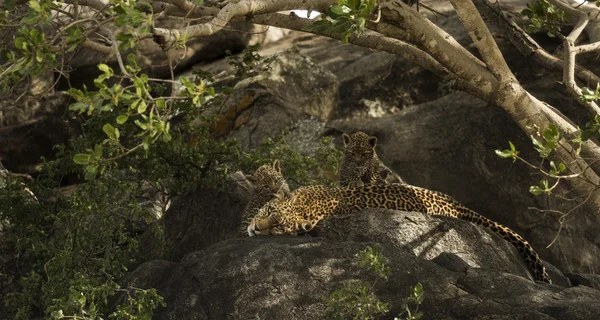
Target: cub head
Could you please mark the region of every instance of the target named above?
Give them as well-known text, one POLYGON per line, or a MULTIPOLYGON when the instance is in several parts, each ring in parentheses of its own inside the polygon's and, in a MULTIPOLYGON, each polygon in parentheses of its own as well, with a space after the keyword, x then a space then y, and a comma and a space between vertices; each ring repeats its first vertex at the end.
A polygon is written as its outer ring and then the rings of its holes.
POLYGON ((279 161, 275 160, 272 165, 263 165, 256 170, 254 174, 247 174, 246 177, 249 182, 251 182, 254 187, 254 193, 268 199, 270 199, 273 194, 278 194, 282 193, 287 197, 291 195, 289 186, 282 173, 279 161))
POLYGON ((351 135, 345 134, 342 135, 345 149, 344 150, 344 154, 346 159, 354 162, 359 163, 369 159, 372 159, 375 153, 375 149, 377 142, 377 138, 373 136, 370 136, 363 132, 357 132, 351 135))

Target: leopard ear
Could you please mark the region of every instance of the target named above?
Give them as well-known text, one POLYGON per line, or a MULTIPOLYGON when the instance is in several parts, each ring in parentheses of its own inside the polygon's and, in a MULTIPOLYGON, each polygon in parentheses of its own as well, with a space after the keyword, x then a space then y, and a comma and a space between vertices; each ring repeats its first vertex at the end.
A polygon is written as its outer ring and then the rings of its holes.
POLYGON ((272 195, 273 199, 277 199, 279 201, 283 201, 286 197, 286 195, 284 191, 280 189, 280 190, 277 191, 277 193, 273 193, 272 195))
POLYGON ((279 160, 275 159, 272 166, 277 172, 281 173, 281 168, 279 160))
POLYGON ((369 145, 371 145, 374 149, 376 145, 378 140, 376 137, 372 136, 370 137, 369 137, 368 141, 369 145))
POLYGON ((350 135, 349 135, 345 133, 342 136, 344 145, 345 147, 350 143, 351 139, 350 135))

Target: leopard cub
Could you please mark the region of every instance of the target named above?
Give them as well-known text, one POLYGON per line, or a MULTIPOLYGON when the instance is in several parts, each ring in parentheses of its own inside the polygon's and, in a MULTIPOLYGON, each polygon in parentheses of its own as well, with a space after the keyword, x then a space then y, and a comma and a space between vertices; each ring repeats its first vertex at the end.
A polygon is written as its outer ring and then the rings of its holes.
POLYGON ((400 183, 404 183, 402 179, 380 161, 375 150, 378 139, 363 132, 357 132, 351 135, 343 133, 344 151, 343 158, 340 166, 339 177, 339 185, 342 187, 358 187, 367 185, 400 183))

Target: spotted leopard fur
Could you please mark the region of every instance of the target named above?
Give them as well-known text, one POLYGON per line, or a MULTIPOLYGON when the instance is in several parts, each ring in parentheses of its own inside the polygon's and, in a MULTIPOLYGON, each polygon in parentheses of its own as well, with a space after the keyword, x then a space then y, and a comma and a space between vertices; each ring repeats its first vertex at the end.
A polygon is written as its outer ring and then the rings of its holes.
POLYGON ((279 194, 279 196, 287 197, 291 195, 289 186, 285 178, 283 177, 280 164, 278 160, 275 160, 272 165, 263 165, 256 170, 253 174, 246 174, 245 177, 253 185, 252 194, 250 200, 246 206, 243 213, 242 220, 244 220, 242 234, 247 236, 247 231, 246 227, 253 217, 257 215, 259 211, 266 203, 275 198, 274 195, 279 194))
POLYGON ((375 184, 380 184, 403 183, 402 179, 382 163, 378 157, 375 149, 378 139, 363 132, 357 132, 351 135, 345 134, 342 135, 344 146, 344 152, 339 172, 339 185, 342 187, 356 187, 375 184))
POLYGON ((327 216, 348 213, 367 208, 383 208, 410 211, 416 211, 432 215, 442 215, 468 221, 476 225, 482 226, 505 239, 515 246, 530 268, 535 279, 549 283, 551 281, 541 260, 538 255, 527 241, 509 228, 482 216, 462 205, 449 196, 442 193, 404 184, 393 184, 391 185, 375 185, 358 187, 336 188, 329 188, 322 186, 311 186, 299 188, 289 198, 282 195, 266 204, 248 226, 248 232, 249 236, 262 235, 275 235, 286 234, 295 235, 302 232, 310 231, 316 224, 327 216))

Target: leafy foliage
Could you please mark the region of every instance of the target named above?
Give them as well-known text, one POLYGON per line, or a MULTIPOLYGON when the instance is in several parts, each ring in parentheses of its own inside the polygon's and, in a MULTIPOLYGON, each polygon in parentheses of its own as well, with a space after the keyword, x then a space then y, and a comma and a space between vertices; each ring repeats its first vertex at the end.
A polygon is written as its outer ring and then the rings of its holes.
MULTIPOLYGON (((201 186, 220 188, 231 171, 241 170, 248 171, 277 159, 285 163, 286 176, 300 184, 332 182, 322 172, 337 169, 342 153, 332 148, 331 140, 325 140, 315 156, 300 155, 286 143, 287 135, 265 141, 259 149, 243 152, 236 139, 216 139, 210 129, 215 118, 205 112, 209 105, 221 103, 231 90, 211 87, 214 77, 206 72, 197 72, 193 78, 181 77, 176 83, 169 80, 152 79, 142 72, 134 56, 130 54, 123 65, 125 72, 101 63, 97 68, 102 72, 94 81, 95 90, 70 88, 69 93, 76 100, 70 107, 70 112, 85 115, 81 134, 64 146, 56 146, 56 160, 45 162, 38 178, 33 181, 8 181, 0 193, 0 219, 3 234, 0 249, 15 253, 19 268, 0 267, 0 283, 9 316, 18 319, 42 318, 113 319, 149 319, 155 309, 164 306, 164 302, 154 289, 121 287, 120 283, 130 268, 148 259, 162 258, 138 254, 138 240, 143 231, 151 231, 159 242, 164 241, 156 207, 141 201, 151 194, 160 194, 168 199, 190 188, 201 186), (63 194, 57 189, 67 177, 81 182, 72 194, 63 194), (126 292, 128 298, 113 310, 109 310, 109 299, 119 292, 126 292), (22 193, 25 185, 39 198, 35 201, 22 193), (165 95, 166 85, 180 85, 180 89, 174 88, 171 95, 165 95)), ((239 57, 229 58, 236 69, 237 81, 249 74, 264 71, 273 58, 264 59, 255 53, 258 47, 251 47, 239 57)), ((134 13, 130 12, 127 25, 147 25, 148 20, 138 21, 134 13)), ((123 11, 138 10, 127 5, 123 11)))
POLYGON ((246 48, 241 55, 237 56, 232 54, 228 49, 226 52, 226 58, 229 64, 235 68, 235 78, 242 79, 258 72, 259 73, 269 70, 272 63, 277 57, 277 54, 265 59, 257 52, 259 47, 257 44, 246 48))
MULTIPOLYGON (((400 317, 404 316, 404 319, 409 320, 418 320, 423 317, 423 313, 418 311, 419 305, 423 302, 424 298, 424 292, 421 284, 417 283, 415 286, 410 288, 411 293, 409 297, 403 299, 403 305, 402 303, 403 312, 398 316, 400 317), (414 305, 414 309, 411 309, 411 305, 414 305)), ((396 320, 399 318, 394 318, 396 320)))
POLYGON ((328 7, 326 14, 322 15, 322 19, 305 28, 306 31, 321 32, 328 32, 341 34, 343 42, 348 43, 348 39, 351 34, 355 34, 359 35, 364 33, 366 21, 370 19, 376 6, 376 0, 338 0, 338 4, 333 6, 328 7))
POLYGON ((513 159, 513 162, 515 162, 519 153, 513 143, 509 141, 509 145, 510 149, 500 150, 495 150, 496 153, 499 157, 504 158, 509 158, 513 159))
POLYGON ((538 153, 542 161, 538 166, 531 164, 519 156, 519 152, 511 141, 509 144, 511 149, 499 150, 495 150, 496 154, 502 158, 510 158, 514 161, 519 160, 533 168, 537 169, 548 178, 556 180, 553 184, 547 179, 541 179, 538 185, 533 185, 529 187, 529 192, 536 196, 543 194, 551 195, 554 189, 558 186, 561 179, 568 179, 577 177, 577 175, 566 175, 568 170, 567 165, 563 162, 557 162, 548 159, 554 150, 555 151, 561 142, 570 144, 571 147, 575 154, 579 154, 582 143, 592 138, 596 138, 600 137, 600 116, 596 116, 594 119, 588 122, 583 130, 579 129, 576 136, 569 140, 565 140, 554 123, 550 125, 541 132, 538 131, 537 136, 530 136, 533 147, 538 153))
POLYGON ((527 4, 527 8, 522 11, 521 14, 529 18, 530 22, 525 28, 526 32, 533 33, 541 31, 546 31, 549 37, 555 37, 561 32, 561 26, 565 24, 566 21, 570 19, 570 15, 562 10, 557 8, 546 0, 536 0, 527 4))
POLYGON ((305 185, 322 184, 334 186, 336 182, 333 178, 333 173, 338 172, 339 165, 343 156, 343 152, 334 148, 330 137, 323 138, 314 156, 308 156, 302 155, 289 145, 288 140, 292 138, 289 131, 274 139, 266 138, 260 146, 242 155, 240 162, 240 168, 245 172, 249 172, 266 163, 271 163, 276 159, 282 162, 283 174, 289 182, 292 189, 305 185))
MULTIPOLYGON (((359 252, 356 256, 359 264, 364 271, 368 272, 373 279, 372 281, 353 281, 346 283, 340 288, 322 298, 327 308, 327 319, 346 319, 367 320, 374 319, 390 311, 388 304, 383 302, 375 295, 374 290, 378 280, 387 280, 391 272, 391 268, 387 265, 388 261, 383 254, 379 245, 375 245, 359 252)), ((403 300, 403 313, 398 316, 400 317, 407 315, 401 319, 418 320, 424 315, 418 311, 418 306, 423 302, 423 290, 421 284, 417 283, 416 287, 411 287, 411 295, 403 300), (416 304, 415 309, 411 309, 412 304, 416 304)))
MULTIPOLYGON (((0 194, 0 220, 6 222, 7 229, 3 230, 2 247, 16 253, 19 260, 19 268, 6 267, 0 274, 0 283, 10 288, 2 299, 15 319, 39 318, 45 315, 55 318, 74 317, 81 319, 94 319, 107 313, 107 300, 119 290, 119 281, 133 262, 138 243, 137 226, 154 220, 152 211, 139 204, 138 197, 143 194, 143 188, 132 180, 122 180, 115 175, 109 174, 82 185, 70 196, 61 195, 54 187, 72 166, 69 159, 63 158, 45 164, 44 173, 39 179, 29 183, 28 187, 37 195, 39 201, 23 196, 24 181, 9 184, 0 194)), ((127 319, 146 319, 153 309, 161 304, 161 298, 155 293, 140 289, 138 295, 126 303, 137 308, 127 319), (153 304, 148 304, 148 299, 154 300, 153 304)), ((160 228, 156 223, 144 228, 160 228)))

